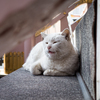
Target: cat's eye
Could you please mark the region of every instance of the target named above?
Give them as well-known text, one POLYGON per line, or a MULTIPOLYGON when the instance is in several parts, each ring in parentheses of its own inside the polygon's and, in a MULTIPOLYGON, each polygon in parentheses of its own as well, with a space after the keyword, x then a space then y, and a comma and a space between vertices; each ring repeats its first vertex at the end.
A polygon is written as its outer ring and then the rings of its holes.
POLYGON ((48 44, 48 42, 45 43, 48 44))
POLYGON ((56 41, 54 42, 52 43, 54 44, 58 42, 56 41))

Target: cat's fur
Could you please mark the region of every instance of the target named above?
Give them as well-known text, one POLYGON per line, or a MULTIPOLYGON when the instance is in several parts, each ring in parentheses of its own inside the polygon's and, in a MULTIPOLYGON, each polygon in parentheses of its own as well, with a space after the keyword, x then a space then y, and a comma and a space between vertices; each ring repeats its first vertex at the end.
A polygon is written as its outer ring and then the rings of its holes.
POLYGON ((44 39, 42 42, 40 42, 32 49, 26 62, 23 66, 26 70, 29 70, 32 74, 37 75, 44 73, 42 74, 45 75, 74 75, 78 68, 78 55, 77 51, 76 51, 71 43, 69 31, 70 30, 66 29, 64 31, 57 34, 48 34, 48 35, 44 33, 41 34, 44 39))

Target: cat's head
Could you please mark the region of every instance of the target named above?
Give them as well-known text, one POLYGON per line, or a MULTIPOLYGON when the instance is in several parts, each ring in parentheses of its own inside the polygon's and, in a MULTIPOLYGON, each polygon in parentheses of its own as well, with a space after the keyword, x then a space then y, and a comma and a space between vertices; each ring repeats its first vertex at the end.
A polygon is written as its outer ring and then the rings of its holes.
POLYGON ((56 33, 46 34, 42 32, 41 34, 44 39, 43 42, 43 46, 45 53, 47 56, 48 58, 49 56, 49 58, 54 60, 55 59, 62 59, 62 58, 67 56, 68 55, 69 55, 71 49, 71 45, 70 34, 68 29, 64 29, 62 32, 58 33, 56 33))

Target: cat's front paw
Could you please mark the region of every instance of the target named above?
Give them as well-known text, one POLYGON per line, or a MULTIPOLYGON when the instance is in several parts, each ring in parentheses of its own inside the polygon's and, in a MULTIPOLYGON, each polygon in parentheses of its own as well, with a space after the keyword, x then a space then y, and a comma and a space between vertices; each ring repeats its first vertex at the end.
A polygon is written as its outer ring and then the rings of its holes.
POLYGON ((44 71, 43 75, 51 75, 52 71, 51 69, 48 69, 44 71))
POLYGON ((40 64, 36 64, 35 66, 31 67, 30 72, 34 75, 38 75, 42 74, 42 68, 40 64))

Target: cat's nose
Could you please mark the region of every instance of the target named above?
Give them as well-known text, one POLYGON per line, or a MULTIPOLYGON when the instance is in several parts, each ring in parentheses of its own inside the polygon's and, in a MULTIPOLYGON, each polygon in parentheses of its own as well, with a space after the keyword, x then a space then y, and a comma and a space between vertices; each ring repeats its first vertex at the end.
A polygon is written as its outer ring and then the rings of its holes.
POLYGON ((46 47, 49 49, 52 47, 50 46, 46 47))

